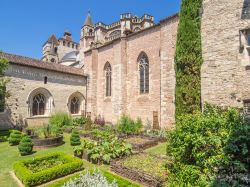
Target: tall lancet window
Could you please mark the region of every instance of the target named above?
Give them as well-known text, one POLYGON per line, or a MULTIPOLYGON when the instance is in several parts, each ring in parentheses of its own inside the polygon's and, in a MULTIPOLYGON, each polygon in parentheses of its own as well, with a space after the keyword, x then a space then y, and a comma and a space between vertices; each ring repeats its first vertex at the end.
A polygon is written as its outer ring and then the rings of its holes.
POLYGON ((105 65, 104 69, 105 73, 105 83, 106 95, 107 97, 111 96, 111 92, 112 88, 111 83, 112 85, 112 71, 111 66, 109 62, 108 61, 105 65))
POLYGON ((139 68, 140 89, 140 93, 143 94, 145 93, 149 93, 149 61, 147 55, 145 53, 141 53, 138 58, 139 68))

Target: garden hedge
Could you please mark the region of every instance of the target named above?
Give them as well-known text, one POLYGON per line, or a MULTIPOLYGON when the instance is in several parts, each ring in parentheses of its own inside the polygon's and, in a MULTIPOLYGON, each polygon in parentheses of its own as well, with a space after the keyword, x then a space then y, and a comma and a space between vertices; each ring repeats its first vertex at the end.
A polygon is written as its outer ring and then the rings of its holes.
POLYGON ((176 82, 176 91, 175 95, 176 109, 176 116, 183 114, 188 114, 193 113, 201 110, 201 91, 200 74, 200 70, 202 63, 201 30, 200 28, 201 26, 200 9, 202 4, 202 0, 182 0, 179 25, 178 29, 176 49, 175 60, 176 82))
POLYGON ((21 180, 24 185, 28 187, 37 185, 48 182, 54 179, 79 171, 83 169, 83 163, 79 158, 73 157, 64 153, 52 153, 54 154, 49 154, 45 156, 41 156, 22 161, 16 162, 13 167, 15 173, 17 177, 21 180), (52 158, 53 157, 57 157, 66 161, 65 162, 64 164, 55 166, 35 173, 30 170, 26 167, 26 165, 33 162, 37 162, 52 158))

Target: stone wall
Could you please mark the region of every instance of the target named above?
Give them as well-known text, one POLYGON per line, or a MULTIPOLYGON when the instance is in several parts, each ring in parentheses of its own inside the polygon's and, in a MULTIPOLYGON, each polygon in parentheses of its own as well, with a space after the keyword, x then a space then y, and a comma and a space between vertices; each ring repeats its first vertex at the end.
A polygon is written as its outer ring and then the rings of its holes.
POLYGON ((174 57, 178 20, 178 16, 173 17, 173 18, 166 20, 155 26, 127 37, 123 37, 114 41, 111 43, 98 48, 91 51, 85 52, 85 73, 90 75, 90 84, 88 92, 89 98, 88 104, 88 109, 92 114, 93 118, 98 115, 104 116, 106 121, 116 123, 118 118, 125 112, 134 118, 141 117, 144 123, 150 122, 152 126, 153 118, 153 111, 158 112, 158 120, 160 123, 161 127, 171 127, 174 120, 174 95, 175 85, 174 62, 174 57), (145 52, 149 59, 150 74, 149 87, 149 94, 139 94, 139 76, 137 59, 141 52, 145 52), (106 62, 110 62, 112 69, 112 97, 105 97, 105 80, 104 67, 106 62))
POLYGON ((202 26, 202 45, 204 64, 203 62, 201 73, 202 99, 203 103, 206 102, 222 106, 226 106, 243 107, 243 101, 250 98, 250 72, 248 67, 250 66, 249 53, 246 47, 248 45, 246 39, 244 30, 249 29, 250 27, 250 21, 245 14, 249 14, 246 7, 247 5, 249 10, 249 0, 204 0, 203 3, 202 26))
MULTIPOLYGON (((69 112, 68 98, 74 93, 79 92, 85 97, 86 95, 86 81, 84 77, 80 76, 57 72, 34 68, 30 67, 11 64, 9 68, 6 73, 6 76, 9 76, 11 80, 7 85, 7 89, 10 93, 10 97, 6 100, 7 106, 6 112, 9 115, 2 115, 6 118, 11 119, 12 124, 16 125, 16 122, 21 121, 29 126, 33 126, 40 125, 47 122, 50 115, 59 112, 69 112), (52 104, 51 109, 48 116, 32 117, 29 110, 29 105, 28 100, 30 94, 35 90, 41 88, 46 89, 51 94, 52 98, 52 104), (44 84, 44 77, 47 76, 47 84, 44 84)), ((82 103, 82 109, 85 109, 85 103, 82 103)), ((0 126, 2 126, 1 122, 0 126)))

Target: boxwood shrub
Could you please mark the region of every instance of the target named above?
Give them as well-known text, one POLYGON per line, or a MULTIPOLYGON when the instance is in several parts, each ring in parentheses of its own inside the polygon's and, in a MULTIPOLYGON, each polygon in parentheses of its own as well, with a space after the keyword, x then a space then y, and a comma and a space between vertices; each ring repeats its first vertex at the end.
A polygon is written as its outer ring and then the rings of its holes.
POLYGON ((28 187, 37 185, 48 182, 59 177, 62 177, 69 174, 79 171, 83 169, 83 163, 79 158, 73 157, 64 153, 53 153, 45 156, 41 156, 33 158, 26 160, 16 162, 13 167, 15 173, 17 177, 21 180, 24 185, 28 187), (57 165, 53 167, 36 172, 31 171, 27 166, 30 164, 33 164, 43 162, 53 158, 63 160, 63 164, 59 165, 57 165))

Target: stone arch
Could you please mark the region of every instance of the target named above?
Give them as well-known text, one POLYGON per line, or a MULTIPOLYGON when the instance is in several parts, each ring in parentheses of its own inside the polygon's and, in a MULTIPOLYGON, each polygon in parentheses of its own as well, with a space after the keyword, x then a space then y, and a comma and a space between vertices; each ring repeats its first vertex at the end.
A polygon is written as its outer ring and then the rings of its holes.
MULTIPOLYGON (((73 115, 84 115, 86 110, 85 106, 86 102, 86 99, 84 95, 78 91, 73 93, 68 97, 68 102, 67 104, 69 113, 73 115), (78 105, 79 103, 79 108, 77 112, 73 112, 72 110, 72 106, 73 100, 76 101, 75 99, 77 99, 79 101, 78 105)), ((74 107, 74 111, 76 111, 75 109, 74 107)))
POLYGON ((52 112, 54 106, 52 94, 51 95, 50 91, 42 87, 38 88, 37 88, 30 92, 27 99, 28 109, 28 116, 33 117, 31 116, 36 116, 33 112, 33 106, 34 98, 40 94, 40 95, 44 96, 45 101, 45 105, 44 112, 43 116, 50 116, 50 115, 52 112))

